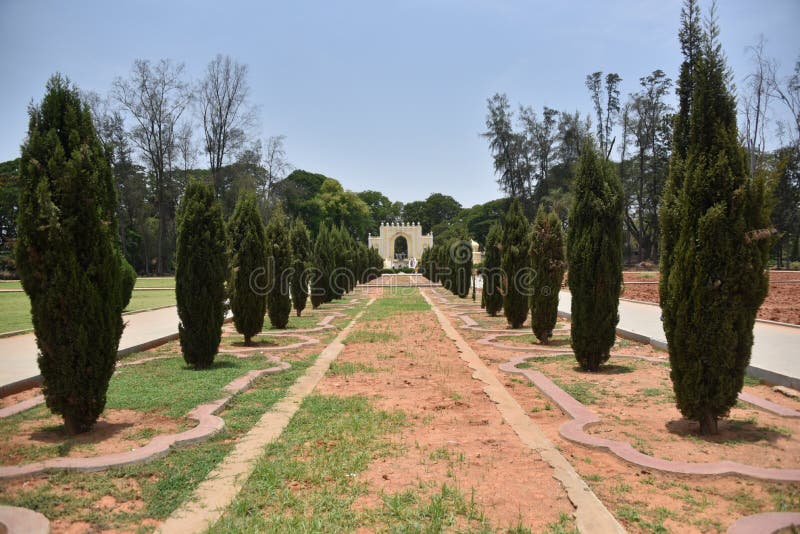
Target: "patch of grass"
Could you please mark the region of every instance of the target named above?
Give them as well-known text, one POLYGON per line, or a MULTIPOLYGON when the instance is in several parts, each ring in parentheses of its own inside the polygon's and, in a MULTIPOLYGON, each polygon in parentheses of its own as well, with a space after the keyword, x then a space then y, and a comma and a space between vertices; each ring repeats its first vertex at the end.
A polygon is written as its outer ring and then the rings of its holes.
POLYGON ((32 329, 32 322, 30 310, 30 301, 25 293, 0 293, 0 309, 4 310, 0 316, 0 332, 8 332, 20 330, 32 329))
POLYGON ((556 335, 551 338, 548 345, 541 344, 534 334, 526 334, 520 336, 502 335, 496 338, 499 342, 523 345, 538 344, 544 346, 566 346, 570 344, 570 335, 556 335))
POLYGON ((761 384, 761 380, 760 379, 745 375, 744 380, 744 385, 747 386, 757 386, 761 384))
POLYGON ((359 362, 345 362, 333 361, 330 367, 329 373, 332 375, 349 376, 358 373, 374 373, 378 371, 378 369, 370 365, 359 362))
POLYGON ((602 475, 596 474, 592 474, 584 477, 583 478, 588 481, 593 482, 601 482, 603 479, 602 475))
POLYGON ((124 310, 127 312, 143 310, 166 306, 171 306, 176 304, 175 292, 170 290, 147 291, 133 291, 128 307, 124 310))
POLYGON ((547 524, 545 532, 547 534, 579 534, 579 531, 575 525, 573 516, 562 512, 559 512, 559 519, 555 522, 547 524))
POLYGON ((297 329, 304 329, 316 327, 320 321, 325 317, 325 313, 315 316, 306 315, 306 316, 297 317, 293 310, 290 315, 288 323, 285 329, 275 329, 268 316, 265 317, 264 328, 266 330, 273 330, 277 331, 297 329))
POLYGON ((379 299, 367 309, 363 317, 363 321, 376 321, 402 314, 413 312, 428 311, 430 307, 421 295, 417 288, 394 288, 389 291, 385 291, 383 297, 379 299))
POLYGON ((646 397, 656 397, 661 396, 666 394, 666 392, 659 388, 646 388, 639 391, 646 397))
POLYGON ((344 340, 344 344, 367 343, 387 343, 393 341, 398 340, 400 336, 390 331, 387 327, 381 330, 363 327, 349 334, 344 340))
POLYGON ((557 385, 575 399, 583 404, 595 404, 599 397, 595 392, 597 386, 589 382, 580 381, 570 382, 569 383, 553 380, 557 385))

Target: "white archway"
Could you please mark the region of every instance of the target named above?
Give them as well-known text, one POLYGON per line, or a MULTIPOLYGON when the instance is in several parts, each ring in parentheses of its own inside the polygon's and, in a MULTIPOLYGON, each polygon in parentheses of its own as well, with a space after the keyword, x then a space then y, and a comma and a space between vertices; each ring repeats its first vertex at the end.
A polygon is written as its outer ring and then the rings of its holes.
POLYGON ((408 266, 410 258, 414 257, 419 261, 425 249, 433 246, 433 234, 422 235, 422 226, 418 223, 381 223, 379 236, 368 236, 368 246, 376 249, 384 260, 384 267, 388 268, 408 266), (408 249, 408 256, 401 260, 395 259, 395 242, 398 237, 406 238, 408 249))

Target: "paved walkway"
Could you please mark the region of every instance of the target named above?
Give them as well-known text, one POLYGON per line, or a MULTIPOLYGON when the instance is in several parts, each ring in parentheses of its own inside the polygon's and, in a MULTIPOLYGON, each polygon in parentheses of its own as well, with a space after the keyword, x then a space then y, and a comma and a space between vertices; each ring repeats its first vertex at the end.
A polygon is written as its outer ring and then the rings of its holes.
MULTIPOLYGON (((165 337, 178 335, 178 322, 177 307, 173 306, 156 310, 131 314, 123 316, 123 320, 126 324, 120 341, 119 350, 122 354, 126 354, 133 348, 165 337)), ((0 339, 0 388, 9 384, 34 377, 40 374, 36 359, 38 351, 33 333, 0 339)))
MULTIPOLYGON (((800 328, 776 325, 757 321, 755 325, 754 343, 749 374, 777 383, 800 389, 800 328)), ((621 300, 619 307, 620 320, 617 328, 649 338, 657 344, 666 347, 666 337, 662 328, 660 306, 621 300)), ((571 305, 571 296, 569 292, 560 291, 559 311, 569 313, 571 305)))

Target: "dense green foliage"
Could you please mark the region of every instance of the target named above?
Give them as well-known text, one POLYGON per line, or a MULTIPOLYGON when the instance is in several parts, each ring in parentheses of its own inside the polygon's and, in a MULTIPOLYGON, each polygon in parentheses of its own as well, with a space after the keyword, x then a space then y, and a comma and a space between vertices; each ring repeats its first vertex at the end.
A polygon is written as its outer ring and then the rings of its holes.
POLYGON ((501 269, 502 226, 500 223, 495 223, 490 229, 486 238, 486 246, 483 258, 482 276, 483 278, 482 305, 490 316, 495 316, 502 310, 503 302, 503 296, 501 292, 502 282, 503 278, 501 269))
POLYGON ((136 273, 132 266, 121 256, 121 272, 122 278, 121 282, 122 306, 123 310, 127 308, 130 301, 137 277, 136 273))
POLYGON ((187 187, 178 214, 178 229, 176 259, 176 297, 179 319, 179 339, 185 362, 198 370, 212 366, 220 342, 222 325, 225 315, 225 281, 227 277, 226 239, 221 204, 215 199, 212 187, 193 180, 187 187))
POLYGON ((622 278, 622 230, 624 205, 622 189, 619 179, 607 161, 598 155, 592 142, 587 142, 579 159, 574 192, 574 203, 570 214, 567 250, 569 269, 568 281, 571 294, 571 333, 572 347, 579 365, 585 370, 597 371, 600 365, 608 360, 610 350, 614 343, 622 278))
POLYGON ((548 343, 557 320, 559 292, 563 278, 565 267, 563 231, 561 221, 556 213, 540 207, 533 224, 530 250, 531 266, 534 276, 534 283, 530 301, 531 313, 531 324, 534 335, 544 344, 548 343))
POLYGON ((48 81, 46 95, 40 105, 31 108, 28 136, 23 146, 20 165, 18 238, 16 256, 23 287, 30 298, 33 324, 39 350, 38 364, 43 378, 43 391, 49 410, 63 417, 66 429, 71 434, 88 431, 104 409, 109 381, 114 371, 119 341, 122 331, 123 288, 122 257, 116 245, 116 198, 113 179, 104 148, 96 136, 89 110, 68 80, 56 75, 48 81))
POLYGON ((267 257, 265 233, 255 195, 245 192, 239 198, 227 227, 230 265, 229 296, 235 329, 244 336, 246 346, 250 345, 252 337, 260 332, 263 328, 266 305, 266 287, 258 287, 266 282, 267 257))
POLYGON ((269 288, 267 294, 267 310, 271 324, 275 328, 281 329, 286 328, 291 310, 290 290, 293 259, 293 254, 289 229, 286 224, 284 214, 280 206, 272 215, 271 220, 266 229, 267 257, 267 278, 269 288))
POLYGON ((301 219, 295 219, 290 231, 290 238, 293 256, 293 271, 291 285, 291 294, 294 309, 299 318, 306 306, 308 295, 308 269, 312 266, 311 261, 312 250, 310 236, 307 228, 301 219))
POLYGON ((503 275, 503 308, 505 316, 511 328, 520 328, 524 323, 528 314, 531 284, 528 254, 530 245, 530 225, 522 210, 521 204, 518 199, 514 199, 509 210, 502 221, 502 246, 501 267, 503 275))
POLYGON ((768 279, 765 272, 770 244, 770 223, 763 178, 749 176, 746 153, 739 144, 734 97, 728 87, 728 72, 717 38, 718 31, 712 19, 709 32, 696 35, 700 30, 691 24, 699 18, 694 2, 688 2, 683 15, 682 41, 685 58, 679 95, 691 91, 691 99, 682 99, 669 178, 661 211, 662 226, 661 299, 664 327, 669 347, 672 380, 678 408, 685 417, 699 422, 701 434, 716 433, 718 419, 725 416, 736 402, 750 359, 756 313, 767 293, 768 279))

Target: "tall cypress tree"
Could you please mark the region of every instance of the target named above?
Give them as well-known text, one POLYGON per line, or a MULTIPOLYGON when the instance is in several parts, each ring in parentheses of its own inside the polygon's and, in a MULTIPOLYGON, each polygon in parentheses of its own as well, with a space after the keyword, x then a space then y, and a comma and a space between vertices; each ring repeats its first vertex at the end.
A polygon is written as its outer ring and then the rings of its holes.
MULTIPOLYGON (((765 272, 770 246, 769 215, 763 179, 749 177, 746 152, 738 142, 735 100, 728 87, 729 75, 718 40, 718 30, 712 14, 710 26, 693 47, 683 46, 685 59, 679 90, 681 95, 691 89, 691 100, 682 99, 673 153, 665 200, 661 210, 662 224, 661 298, 664 326, 669 348, 672 381, 678 408, 685 417, 699 422, 701 434, 716 434, 718 418, 726 416, 741 390, 753 343, 753 327, 758 308, 767 294, 768 278, 765 272)), ((688 1, 685 7, 680 40, 696 33, 687 14, 695 12, 694 2, 688 1)))
POLYGON ((308 276, 307 271, 311 265, 311 242, 309 232, 302 219, 296 218, 291 229, 290 237, 293 255, 293 274, 291 288, 293 305, 296 311, 297 316, 300 317, 306 306, 308 295, 308 276))
POLYGON ((255 195, 251 193, 243 193, 238 200, 228 225, 228 235, 230 251, 230 303, 235 327, 244 337, 246 345, 250 345, 252 337, 262 331, 266 309, 266 272, 267 262, 265 234, 255 195))
POLYGON ((490 228, 486 238, 485 254, 483 260, 483 281, 482 302, 484 305, 487 313, 491 316, 495 316, 501 311, 503 304, 503 296, 500 290, 502 281, 501 268, 501 253, 500 249, 502 236, 502 226, 499 222, 495 222, 490 228))
POLYGON ((530 243, 530 225, 522 210, 519 200, 515 198, 503 220, 502 251, 501 266, 504 279, 504 288, 503 307, 506 319, 512 328, 520 328, 524 323, 528 314, 530 289, 528 273, 529 265, 528 255, 530 243))
POLYGON ((329 302, 330 286, 330 278, 333 267, 332 251, 330 231, 326 223, 320 223, 318 235, 314 241, 313 252, 313 270, 310 282, 311 284, 311 298, 312 308, 315 309, 324 303, 329 302))
POLYGON ((563 233, 561 221, 556 213, 540 207, 534 221, 532 235, 530 251, 531 264, 534 274, 534 286, 530 301, 531 305, 531 324, 533 332, 542 343, 548 344, 557 320, 559 294, 565 267, 563 233))
POLYGON ((57 74, 48 81, 46 95, 39 106, 31 107, 28 136, 22 148, 19 182, 20 186, 18 236, 15 254, 23 288, 30 298, 34 330, 39 350, 38 363, 43 379, 43 391, 48 408, 63 417, 66 429, 71 434, 89 431, 104 409, 108 384, 114 370, 119 340, 123 329, 121 314, 123 307, 122 258, 117 246, 116 199, 112 173, 103 147, 96 135, 88 107, 81 100, 77 89, 66 79, 57 74))
POLYGON ((571 333, 572 347, 578 362, 584 370, 597 371, 600 365, 608 360, 615 338, 615 332, 618 321, 618 307, 622 276, 623 216, 624 202, 621 182, 608 161, 598 156, 592 140, 586 142, 579 160, 574 185, 574 201, 570 215, 567 252, 569 267, 568 281, 571 294, 571 333))
POLYGON ((286 328, 291 309, 290 290, 290 276, 293 258, 290 236, 285 221, 283 210, 279 206, 273 212, 271 220, 266 229, 266 237, 268 256, 268 278, 271 286, 267 296, 267 307, 269 318, 273 328, 282 329, 286 328))
POLYGON ((471 283, 473 264, 473 255, 471 241, 464 229, 451 243, 449 247, 450 266, 453 273, 453 292, 460 298, 466 298, 469 294, 471 283))
POLYGON ((192 179, 187 187, 179 209, 176 257, 176 297, 179 319, 179 338, 185 362, 197 369, 210 368, 218 351, 225 314, 225 281, 227 277, 226 238, 221 205, 215 198, 213 187, 192 179))

